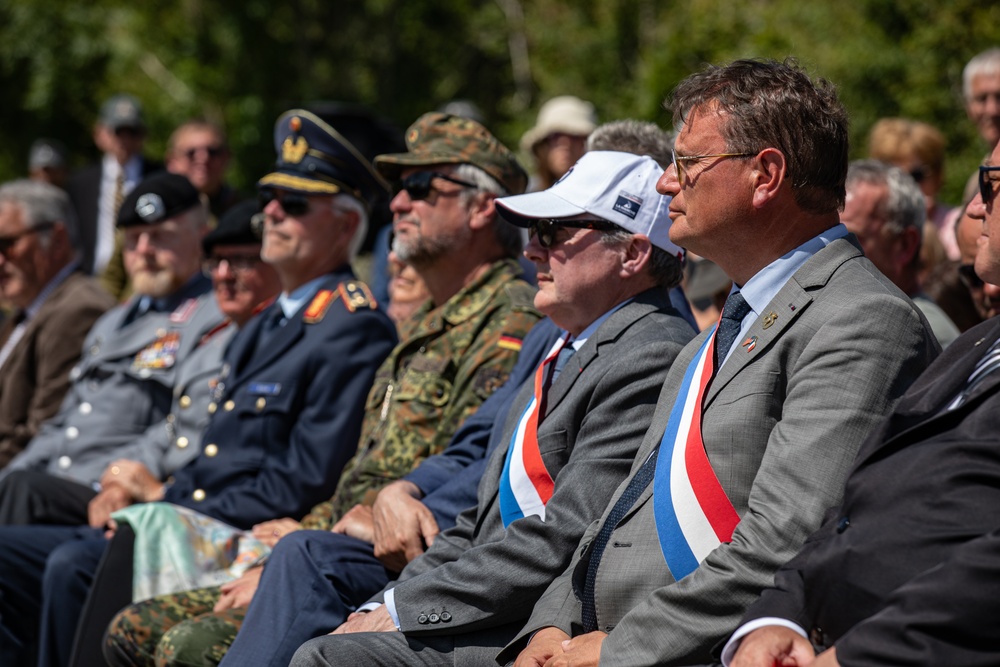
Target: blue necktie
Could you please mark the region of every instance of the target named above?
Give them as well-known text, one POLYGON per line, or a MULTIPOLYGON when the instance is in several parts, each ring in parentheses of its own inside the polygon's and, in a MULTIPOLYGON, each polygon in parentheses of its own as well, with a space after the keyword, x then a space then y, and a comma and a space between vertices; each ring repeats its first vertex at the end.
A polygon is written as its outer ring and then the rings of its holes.
POLYGON ((716 373, 720 365, 725 359, 727 354, 738 336, 744 318, 752 309, 738 290, 729 295, 725 303, 716 335, 714 365, 713 369, 716 373))

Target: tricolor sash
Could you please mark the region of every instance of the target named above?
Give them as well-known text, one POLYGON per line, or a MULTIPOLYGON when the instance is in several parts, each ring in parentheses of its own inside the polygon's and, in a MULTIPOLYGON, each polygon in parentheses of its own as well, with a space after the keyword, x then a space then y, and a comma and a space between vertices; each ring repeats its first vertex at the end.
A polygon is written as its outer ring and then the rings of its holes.
POLYGON ((505 527, 515 520, 530 515, 539 516, 544 522, 545 514, 545 505, 552 496, 554 483, 542 461, 537 439, 537 431, 544 394, 554 361, 568 341, 568 334, 556 342, 536 372, 534 380, 534 395, 524 410, 510 441, 499 485, 499 497, 501 516, 505 527))
POLYGON ((693 571, 708 554, 722 543, 730 541, 734 530, 740 519, 713 471, 704 448, 701 427, 704 394, 713 376, 713 352, 718 324, 687 368, 659 448, 653 487, 654 514, 662 553, 675 580, 679 580, 693 571))

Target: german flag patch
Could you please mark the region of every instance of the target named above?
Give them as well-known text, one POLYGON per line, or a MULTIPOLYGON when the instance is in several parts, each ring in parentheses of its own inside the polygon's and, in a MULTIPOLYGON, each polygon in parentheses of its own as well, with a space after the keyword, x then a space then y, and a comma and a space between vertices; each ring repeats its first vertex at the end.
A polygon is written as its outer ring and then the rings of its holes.
POLYGON ((514 336, 503 334, 498 341, 498 346, 503 349, 519 352, 522 348, 523 340, 514 336))
POLYGON ((317 323, 323 320, 329 308, 335 300, 337 295, 332 290, 322 290, 318 292, 304 312, 303 321, 308 324, 317 323))
POLYGON ((350 312, 354 312, 360 309, 375 309, 377 306, 376 300, 366 284, 359 281, 349 281, 340 284, 338 289, 346 307, 350 312))

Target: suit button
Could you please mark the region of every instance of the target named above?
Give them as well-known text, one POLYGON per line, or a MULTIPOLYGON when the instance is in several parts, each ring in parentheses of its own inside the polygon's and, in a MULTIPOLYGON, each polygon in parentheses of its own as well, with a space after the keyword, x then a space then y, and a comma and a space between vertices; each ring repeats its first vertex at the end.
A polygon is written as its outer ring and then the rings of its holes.
POLYGON ((196 502, 200 502, 204 500, 206 496, 205 491, 201 489, 197 489, 193 492, 192 497, 196 502))
POLYGON ((422 613, 418 616, 417 620, 418 624, 427 624, 428 622, 428 617, 426 614, 422 613))
POLYGON ((819 647, 825 646, 825 635, 823 629, 817 626, 818 627, 813 627, 809 634, 809 640, 814 646, 819 647))
POLYGON ((207 407, 207 410, 210 415, 215 413, 217 409, 217 404, 214 402, 210 402, 207 407))
POLYGON ((180 397, 179 402, 180 407, 183 409, 190 407, 192 400, 190 396, 184 396, 180 397))
POLYGON ((225 402, 224 406, 224 410, 228 412, 233 410, 235 407, 235 403, 233 400, 229 400, 225 402))
POLYGON ((92 411, 92 405, 88 402, 82 402, 79 407, 79 412, 83 415, 89 415, 92 411))
POLYGON ((148 368, 143 368, 139 370, 138 374, 140 378, 147 379, 152 376, 152 371, 148 368))
POLYGON ((91 356, 95 356, 99 353, 100 349, 99 345, 92 345, 89 351, 91 356))
POLYGON ((207 444, 204 450, 204 454, 208 457, 213 457, 217 455, 218 451, 218 446, 215 444, 207 444))
POLYGON ((74 426, 69 426, 65 431, 65 435, 67 439, 71 440, 76 439, 79 435, 79 429, 74 426))
POLYGON ((837 525, 836 531, 839 534, 843 533, 850 525, 850 522, 849 518, 845 516, 840 519, 837 525))
POLYGON ((82 372, 79 366, 75 366, 71 371, 69 376, 71 381, 75 381, 79 379, 82 373, 82 372))
POLYGON ((167 330, 164 328, 158 328, 155 333, 157 337, 161 338, 167 335, 167 330))
POLYGON ((71 457, 63 455, 58 460, 58 467, 64 470, 67 469, 71 466, 72 462, 71 457))
POLYGON ((266 398, 261 397, 256 400, 255 407, 258 412, 262 411, 266 405, 266 398))
POLYGON ((440 622, 440 617, 437 613, 433 613, 429 615, 429 620, 431 624, 436 624, 440 622))
POLYGON ((179 436, 176 441, 177 447, 183 449, 187 447, 189 443, 189 439, 183 436, 179 436))
POLYGON ((440 617, 441 622, 447 623, 451 621, 452 619, 452 615, 448 612, 444 610, 441 612, 440 617))

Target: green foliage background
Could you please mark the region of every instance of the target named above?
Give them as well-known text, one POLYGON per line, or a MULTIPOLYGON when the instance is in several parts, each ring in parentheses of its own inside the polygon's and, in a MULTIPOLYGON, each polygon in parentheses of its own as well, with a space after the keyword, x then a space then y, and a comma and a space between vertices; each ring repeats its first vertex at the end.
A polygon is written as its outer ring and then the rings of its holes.
POLYGON ((101 101, 117 91, 131 92, 144 102, 150 127, 149 154, 160 156, 171 128, 190 116, 204 116, 226 125, 236 157, 231 176, 236 184, 247 188, 272 162, 271 127, 281 110, 321 100, 361 103, 403 129, 420 114, 456 97, 474 100, 484 111, 489 125, 512 147, 532 122, 539 103, 552 96, 569 92, 594 101, 603 120, 633 117, 671 124, 660 103, 678 81, 707 62, 722 62, 740 57, 797 57, 812 73, 837 82, 852 118, 853 155, 863 156, 868 128, 881 116, 901 115, 933 123, 947 135, 949 150, 945 199, 957 202, 965 179, 986 151, 965 115, 961 99, 961 69, 972 55, 1000 43, 1000 3, 977 0, 856 0, 849 2, 786 0, 685 0, 144 0, 0 0, 0 81, 6 102, 0 109, 0 179, 23 175, 30 143, 38 136, 58 137, 70 147, 78 164, 95 157, 89 133, 101 101))

